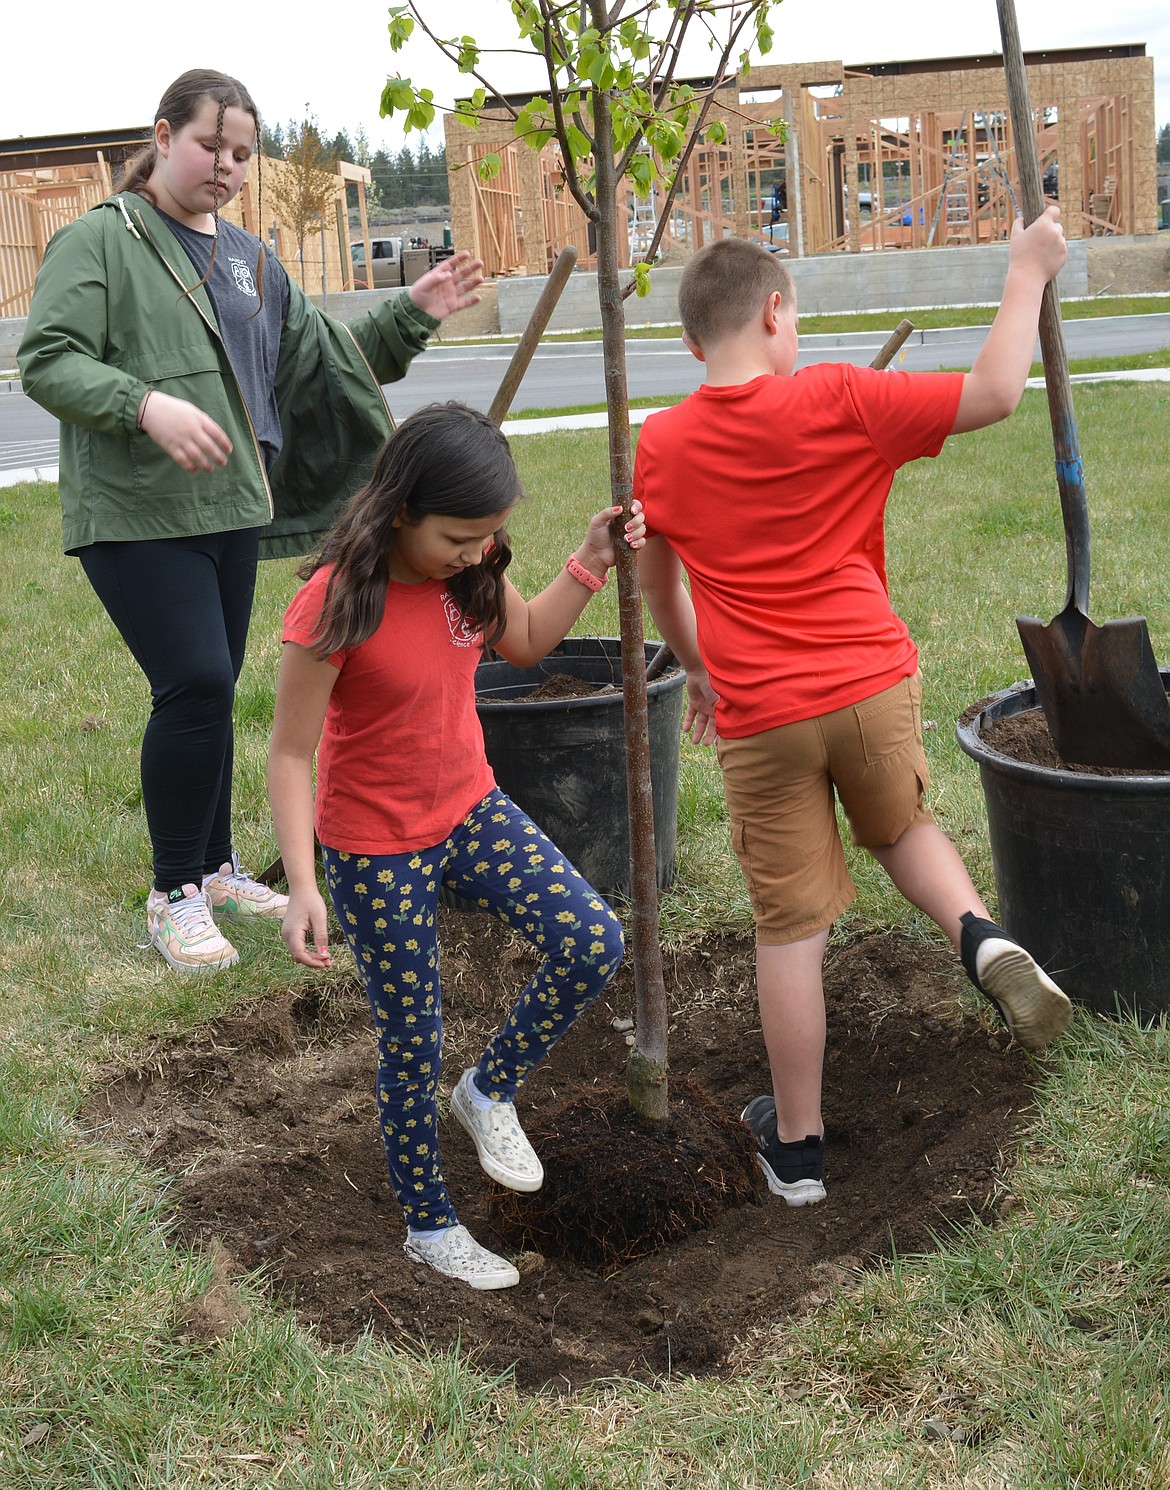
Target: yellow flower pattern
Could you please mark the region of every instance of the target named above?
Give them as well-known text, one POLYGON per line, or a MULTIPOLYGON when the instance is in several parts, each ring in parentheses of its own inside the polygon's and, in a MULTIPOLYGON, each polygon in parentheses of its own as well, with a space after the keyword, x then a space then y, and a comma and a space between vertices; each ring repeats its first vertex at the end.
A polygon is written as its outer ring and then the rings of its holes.
POLYGON ((495 1100, 511 1101, 529 1073, 610 981, 621 959, 624 938, 618 918, 528 817, 498 790, 493 790, 442 843, 403 854, 381 855, 322 849, 329 893, 369 999, 377 1040, 377 1099, 391 1182, 409 1225, 420 1230, 456 1225, 456 1212, 441 1174, 437 1100, 442 1057, 442 1002, 436 922, 439 889, 446 885, 462 898, 481 906, 528 940, 545 959, 478 1060, 477 1084, 495 1100))

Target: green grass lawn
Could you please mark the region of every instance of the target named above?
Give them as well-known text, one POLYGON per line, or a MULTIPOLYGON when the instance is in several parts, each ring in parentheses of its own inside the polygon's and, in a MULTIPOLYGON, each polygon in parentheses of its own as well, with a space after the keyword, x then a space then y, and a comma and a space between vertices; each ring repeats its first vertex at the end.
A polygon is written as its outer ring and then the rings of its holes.
MULTIPOLYGON (((149 857, 139 801, 137 752, 149 697, 73 560, 59 556, 56 489, 29 485, 0 492, 6 685, 0 705, 5 853, 0 882, 0 1485, 6 1490, 217 1486, 225 1490, 376 1490, 396 1486, 676 1489, 812 1486, 820 1490, 1166 1490, 1170 1466, 1170 1036, 1081 1014, 1054 1057, 1010 1181, 1013 1208, 996 1230, 977 1227, 922 1257, 902 1257, 746 1346, 734 1381, 672 1379, 656 1389, 614 1381, 570 1398, 528 1398, 460 1361, 361 1340, 346 1350, 326 1346, 244 1279, 249 1317, 219 1345, 185 1337, 181 1318, 212 1277, 213 1260, 187 1251, 169 1234, 166 1179, 120 1159, 77 1126, 75 1114, 105 1065, 130 1061, 151 1036, 178 1033, 299 980, 269 927, 242 929, 240 966, 213 980, 182 981, 137 947, 149 857), (976 1421, 979 1431, 941 1438, 939 1424, 976 1421)), ((969 703, 1025 674, 1014 616, 1052 617, 1064 602, 1064 552, 1045 399, 1031 392, 1011 422, 959 440, 900 475, 889 508, 890 588, 921 648, 933 808, 989 896, 993 888, 976 770, 954 743, 953 720, 969 703)), ((1170 388, 1112 384, 1075 389, 1094 536, 1093 619, 1144 613, 1162 661, 1170 660, 1170 569, 1165 497, 1170 388)), ((516 582, 527 592, 549 580, 590 513, 607 501, 604 430, 514 439, 528 496, 513 521, 516 582)), ((751 922, 729 847, 712 753, 683 745, 679 878, 663 899, 663 934, 676 941, 751 922)), ((282 611, 295 586, 293 562, 264 565, 237 712, 237 834, 246 861, 257 866, 274 852, 262 782, 282 611)), ((835 937, 884 926, 934 936, 855 855, 860 897, 835 937)), ((579 631, 616 633, 614 586, 594 598, 579 631)))

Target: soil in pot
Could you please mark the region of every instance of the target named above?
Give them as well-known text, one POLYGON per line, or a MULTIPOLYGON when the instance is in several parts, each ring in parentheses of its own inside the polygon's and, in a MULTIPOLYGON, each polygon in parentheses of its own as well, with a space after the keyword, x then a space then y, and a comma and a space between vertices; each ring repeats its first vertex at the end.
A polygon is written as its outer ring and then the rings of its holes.
MULTIPOLYGON (((1034 708, 991 722, 981 731, 981 738, 993 749, 1015 760, 1056 770, 1065 770, 1080 774, 1105 777, 1142 776, 1170 776, 1170 771, 1135 771, 1113 767, 1088 766, 1065 762, 1057 753, 1047 721, 1041 708, 1034 708)), ((991 701, 985 698, 963 714, 964 723, 973 718, 991 701)))

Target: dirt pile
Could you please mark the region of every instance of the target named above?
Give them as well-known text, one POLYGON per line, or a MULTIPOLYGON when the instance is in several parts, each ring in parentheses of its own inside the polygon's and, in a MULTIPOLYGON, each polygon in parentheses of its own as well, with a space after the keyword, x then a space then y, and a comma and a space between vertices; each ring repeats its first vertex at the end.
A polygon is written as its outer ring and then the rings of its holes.
MULTIPOLYGON (((172 1173, 180 1233, 220 1249, 242 1268, 263 1268, 273 1290, 330 1341, 343 1342, 367 1328, 397 1342, 460 1347, 493 1371, 513 1367, 521 1387, 564 1389, 617 1373, 646 1378, 671 1370, 718 1374, 739 1342, 827 1293, 874 1258, 929 1248, 948 1224, 993 1219, 1009 1197, 997 1175, 1029 1107, 1031 1067, 1026 1057, 981 1021, 948 952, 898 935, 861 939, 834 955, 828 969, 829 1042, 826 1060, 827 1202, 804 1210, 752 1199, 646 1256, 621 1266, 545 1255, 533 1240, 519 1256, 520 1286, 497 1293, 477 1293, 408 1261, 402 1250, 403 1223, 387 1181, 372 1091, 374 1052, 362 996, 354 984, 323 997, 305 984, 178 1041, 159 1042, 132 1070, 111 1073, 85 1114, 115 1144, 172 1173)), ((693 1081, 732 1117, 769 1085, 754 995, 752 940, 716 938, 665 958, 674 1015, 669 1058, 677 1092, 693 1081)), ((443 924, 447 1078, 472 1061, 531 966, 526 948, 485 918, 446 911, 443 924)), ((633 1014, 633 973, 627 964, 602 1000, 579 1022, 521 1093, 519 1112, 531 1132, 553 1123, 569 1102, 599 1103, 602 1089, 621 1084, 628 1048, 622 1024, 633 1014)), ((482 1175, 466 1135, 448 1118, 442 1125, 445 1172, 462 1219, 484 1243, 502 1245, 491 1217, 496 1188, 482 1175)), ((619 1171, 557 1176, 605 1211, 614 1186, 630 1182, 619 1171)))

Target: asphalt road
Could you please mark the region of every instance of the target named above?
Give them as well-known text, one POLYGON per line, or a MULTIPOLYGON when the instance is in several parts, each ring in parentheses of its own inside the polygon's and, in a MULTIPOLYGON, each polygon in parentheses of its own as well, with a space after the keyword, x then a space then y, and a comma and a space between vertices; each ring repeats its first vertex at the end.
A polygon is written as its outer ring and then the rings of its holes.
MULTIPOLYGON (((457 398, 486 411, 510 361, 512 346, 503 344, 434 346, 415 362, 405 380, 386 389, 391 408, 400 418, 427 402, 457 398)), ((513 414, 605 402, 600 342, 550 342, 539 347, 513 403, 513 414)), ((1064 325, 1069 358, 1103 357, 1166 349, 1170 360, 1170 314, 1073 320, 1064 325)), ((626 345, 630 397, 665 398, 692 392, 702 380, 702 367, 678 341, 631 339, 626 345)), ((20 392, 0 392, 0 472, 56 464, 56 421, 20 392)), ((971 367, 987 329, 974 327, 912 333, 896 365, 910 370, 971 367)), ((868 365, 885 339, 883 332, 803 339, 798 365, 819 361, 843 361, 868 365)))

